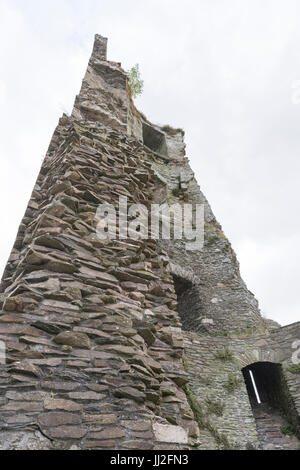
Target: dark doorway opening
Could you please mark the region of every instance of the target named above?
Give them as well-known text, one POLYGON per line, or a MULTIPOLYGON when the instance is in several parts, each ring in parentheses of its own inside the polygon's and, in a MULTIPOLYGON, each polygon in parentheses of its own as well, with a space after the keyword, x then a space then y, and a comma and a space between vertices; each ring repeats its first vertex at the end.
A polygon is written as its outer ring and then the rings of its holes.
POLYGON ((279 430, 283 427, 291 427, 293 433, 300 437, 300 427, 299 416, 293 400, 290 394, 282 368, 281 364, 268 362, 257 362, 246 367, 242 370, 249 398, 260 436, 263 440, 265 434, 272 441, 276 429, 278 439, 281 435, 279 430))
POLYGON ((242 370, 248 393, 251 405, 256 406, 261 403, 267 403, 276 408, 280 407, 281 399, 281 366, 282 365, 268 362, 258 362, 246 367, 242 370))

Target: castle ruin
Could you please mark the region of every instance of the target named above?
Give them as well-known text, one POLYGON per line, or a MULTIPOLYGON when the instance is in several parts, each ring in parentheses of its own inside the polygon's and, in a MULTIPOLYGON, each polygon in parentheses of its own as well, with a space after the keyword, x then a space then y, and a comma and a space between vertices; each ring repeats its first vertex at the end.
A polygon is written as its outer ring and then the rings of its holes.
POLYGON ((235 254, 198 185, 185 153, 184 131, 166 126, 162 127, 152 124, 136 109, 132 100, 127 76, 120 64, 107 60, 107 40, 96 34, 93 52, 71 116, 64 115, 59 121, 43 163, 2 279, 0 301, 0 344, 5 346, 5 359, 0 365, 0 449, 48 450, 53 449, 169 449, 297 449, 300 437, 300 376, 299 371, 300 323, 282 327, 260 315, 258 303, 241 278, 235 254), (185 240, 138 239, 124 238, 100 240, 96 232, 96 215, 99 204, 118 205, 120 197, 126 197, 130 204, 204 204, 205 236, 203 250, 187 250, 185 240), (293 430, 292 438, 282 433, 282 427, 293 430))

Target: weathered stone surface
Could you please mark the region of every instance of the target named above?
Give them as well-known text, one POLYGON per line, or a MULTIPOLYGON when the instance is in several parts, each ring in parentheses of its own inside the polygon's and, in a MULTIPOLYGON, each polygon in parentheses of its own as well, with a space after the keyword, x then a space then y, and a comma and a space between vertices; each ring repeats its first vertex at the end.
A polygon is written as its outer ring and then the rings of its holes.
POLYGON ((94 440, 92 441, 88 441, 84 442, 83 447, 86 449, 114 449, 116 445, 116 441, 102 440, 94 440))
POLYGON ((46 268, 52 271, 60 273, 66 273, 71 274, 75 272, 76 271, 76 267, 70 263, 61 261, 58 261, 54 260, 56 261, 51 261, 46 264, 46 268))
POLYGON ((150 346, 154 343, 156 339, 155 336, 149 327, 139 327, 138 330, 139 335, 142 336, 148 345, 149 346, 150 346))
POLYGON ((116 396, 120 398, 131 398, 136 401, 139 402, 143 402, 145 399, 145 394, 134 388, 130 387, 122 387, 114 391, 115 396, 116 396))
POLYGON ((85 401, 101 401, 106 396, 103 394, 101 394, 91 391, 87 392, 73 392, 68 394, 71 399, 73 399, 85 401))
POLYGON ((45 392, 41 392, 33 391, 25 392, 9 391, 6 393, 6 397, 10 400, 19 401, 27 401, 32 402, 37 401, 37 402, 41 401, 45 398, 46 394, 45 392))
POLYGON ((49 429, 48 433, 51 438, 56 439, 80 439, 84 437, 87 431, 86 429, 80 426, 60 426, 58 427, 49 429))
POLYGON ((23 310, 23 303, 21 298, 17 297, 9 297, 5 300, 3 309, 10 312, 18 311, 16 312, 22 312, 23 310))
POLYGON ((75 382, 63 382, 65 381, 58 382, 44 381, 46 382, 42 382, 42 388, 45 389, 57 392, 65 392, 72 391, 76 389, 80 386, 80 384, 75 382))
POLYGON ((44 406, 45 410, 61 410, 73 412, 82 410, 82 405, 81 405, 70 400, 60 399, 48 397, 49 398, 46 398, 44 402, 44 406))
POLYGON ((145 432, 151 430, 151 422, 149 421, 133 421, 128 420, 124 421, 121 421, 121 425, 127 429, 134 431, 145 432))
POLYGON ((51 441, 43 435, 40 431, 26 430, 15 430, 13 431, 2 431, 0 435, 0 446, 1 450, 29 450, 33 451, 42 450, 54 450, 51 441))
POLYGON ((116 427, 117 428, 108 428, 103 431, 99 432, 89 433, 88 438, 93 439, 99 440, 112 439, 116 439, 121 438, 125 436, 125 431, 121 429, 116 427))
POLYGON ((82 333, 74 332, 63 332, 58 335, 54 338, 54 342, 58 344, 71 346, 76 348, 85 349, 90 349, 91 347, 91 343, 89 338, 86 334, 82 333))
POLYGON ((117 416, 113 414, 107 414, 99 415, 92 414, 94 415, 89 415, 85 414, 83 417, 83 423, 90 424, 108 425, 113 424, 117 424, 117 416))
POLYGON ((71 424, 80 424, 81 420, 79 415, 66 412, 47 412, 47 413, 40 414, 38 418, 39 422, 42 427, 52 427, 71 424))
POLYGON ((17 334, 21 333, 24 329, 23 325, 18 324, 2 323, 4 324, 0 324, 0 334, 17 334))
POLYGON ((140 439, 141 440, 135 439, 137 440, 133 440, 123 441, 121 445, 121 448, 125 450, 147 450, 152 449, 153 446, 151 442, 140 439))
POLYGON ((184 444, 188 444, 188 436, 186 430, 179 426, 165 425, 154 423, 153 428, 155 439, 160 442, 184 444))
POLYGON ((24 361, 17 362, 10 366, 10 370, 14 372, 16 372, 20 374, 36 376, 36 377, 40 377, 42 374, 41 370, 36 366, 35 366, 28 360, 22 360, 24 361))
POLYGON ((7 404, 1 407, 1 412, 11 411, 15 412, 19 411, 31 413, 42 411, 43 407, 42 403, 34 402, 28 402, 24 401, 24 402, 13 401, 9 401, 7 404))

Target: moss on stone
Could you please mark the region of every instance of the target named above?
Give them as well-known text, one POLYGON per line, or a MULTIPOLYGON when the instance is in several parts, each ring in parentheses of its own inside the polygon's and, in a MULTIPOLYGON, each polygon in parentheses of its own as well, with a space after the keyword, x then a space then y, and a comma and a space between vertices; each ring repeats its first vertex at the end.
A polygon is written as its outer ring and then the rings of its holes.
POLYGON ((192 391, 189 384, 184 385, 184 390, 189 404, 194 414, 195 419, 198 424, 199 429, 206 429, 212 435, 220 449, 227 450, 231 450, 232 446, 225 435, 218 432, 212 425, 205 416, 205 415, 200 405, 192 391))
POLYGON ((224 412, 225 405, 221 401, 217 401, 210 399, 212 398, 207 398, 209 399, 206 399, 207 413, 210 414, 214 414, 218 416, 222 416, 224 412))
POLYGON ((300 364, 291 364, 293 365, 289 366, 287 370, 292 373, 295 374, 296 374, 300 373, 300 364))
POLYGON ((289 436, 293 436, 295 434, 293 426, 290 424, 286 424, 288 425, 282 425, 280 429, 282 434, 289 436))
POLYGON ((172 136, 174 136, 180 132, 183 136, 185 133, 185 131, 183 129, 179 128, 174 128, 169 125, 163 125, 165 126, 161 127, 161 130, 167 133, 172 136))
POLYGON ((226 349, 219 351, 215 354, 215 358, 222 361, 227 361, 232 362, 233 360, 233 354, 229 349, 226 349))
POLYGON ((184 385, 184 391, 186 395, 189 404, 191 408, 194 413, 195 418, 199 426, 199 428, 204 428, 204 415, 201 407, 195 396, 192 391, 189 384, 184 385))
POLYGON ((106 305, 113 304, 117 302, 117 299, 113 296, 107 295, 105 295, 101 297, 101 299, 104 303, 106 305))
POLYGON ((186 358, 185 354, 183 354, 182 358, 184 370, 187 372, 189 368, 187 357, 186 358))
POLYGON ((229 373, 227 382, 223 384, 223 386, 229 394, 233 393, 236 389, 240 388, 242 381, 238 376, 233 374, 230 374, 229 373))
POLYGON ((207 246, 211 246, 212 245, 219 240, 219 237, 217 235, 213 234, 214 235, 207 236, 205 241, 205 245, 207 246))

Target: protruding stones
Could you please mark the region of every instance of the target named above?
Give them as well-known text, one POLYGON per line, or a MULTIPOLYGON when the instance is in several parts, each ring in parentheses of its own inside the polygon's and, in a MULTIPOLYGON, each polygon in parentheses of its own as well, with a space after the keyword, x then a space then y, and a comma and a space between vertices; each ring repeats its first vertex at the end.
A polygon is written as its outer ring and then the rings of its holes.
POLYGON ((91 343, 89 338, 86 334, 82 333, 67 331, 68 332, 63 332, 57 335, 53 340, 56 344, 65 345, 80 349, 90 349, 91 347, 91 343))
POLYGON ((115 396, 119 398, 129 398, 134 400, 135 401, 140 402, 144 402, 145 400, 145 394, 134 388, 130 387, 121 387, 117 389, 116 389, 114 393, 115 396))
POLYGON ((5 300, 4 305, 4 307, 3 307, 5 311, 14 312, 19 312, 19 313, 23 312, 23 304, 22 300, 18 297, 9 297, 5 300))
POLYGON ((56 399, 49 397, 47 397, 44 402, 44 408, 47 410, 51 411, 55 410, 72 411, 72 412, 77 411, 81 411, 82 409, 82 405, 74 402, 70 400, 60 399, 56 399))

